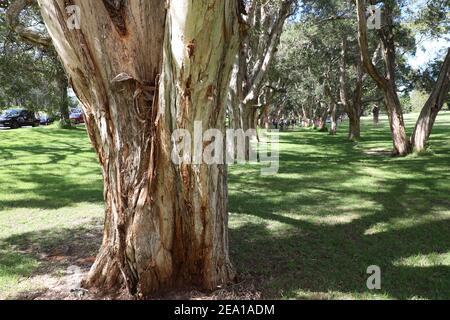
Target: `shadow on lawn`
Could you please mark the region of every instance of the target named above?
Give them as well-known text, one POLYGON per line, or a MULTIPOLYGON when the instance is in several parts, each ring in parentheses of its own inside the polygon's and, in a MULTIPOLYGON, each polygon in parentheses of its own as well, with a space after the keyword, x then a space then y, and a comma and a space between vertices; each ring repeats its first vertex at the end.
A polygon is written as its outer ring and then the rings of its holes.
MULTIPOLYGON (((29 199, 23 198, 0 201, 0 211, 3 210, 18 208, 53 209, 57 209, 83 202, 101 203, 103 198, 103 185, 97 181, 94 183, 77 183, 71 179, 70 180, 60 176, 55 176, 42 174, 32 173, 33 174, 17 175, 17 179, 24 183, 29 183, 33 184, 33 188, 28 188, 22 192, 33 193, 34 197, 29 199)), ((22 191, 18 190, 15 195, 20 195, 22 191)))
MULTIPOLYGON (((245 175, 230 172, 230 210, 236 219, 247 214, 264 222, 252 221, 230 230, 232 258, 238 270, 259 281, 266 298, 294 297, 315 298, 329 298, 329 293, 372 295, 378 293, 401 299, 417 297, 428 298, 450 298, 450 266, 439 265, 420 267, 397 263, 400 259, 423 254, 447 254, 450 249, 450 223, 448 218, 433 219, 433 212, 450 209, 448 191, 450 153, 444 136, 439 136, 449 127, 439 126, 433 139, 433 154, 402 159, 369 156, 363 153, 357 144, 346 142, 344 133, 334 138, 316 132, 284 134, 280 137, 287 150, 281 154, 280 176, 260 177, 256 169, 245 175), (382 291, 368 292, 366 268, 371 265, 379 265, 382 271, 382 291), (328 222, 313 222, 303 217, 328 219, 332 216, 346 216, 351 212, 356 214, 347 221, 328 222), (363 170, 370 169, 384 170, 397 176, 376 177, 363 170), (376 180, 375 186, 368 186, 355 179, 361 176, 376 180), (315 147, 314 151, 302 152, 302 145, 315 147), (284 227, 275 231, 269 227, 274 222, 284 227), (402 219, 409 222, 402 225, 395 222, 402 219), (296 174, 306 175, 306 179, 299 179, 296 174), (373 228, 381 225, 380 231, 373 228)), ((95 225, 56 231, 48 230, 22 234, 1 240, 0 249, 12 248, 42 263, 35 273, 42 274, 56 272, 74 264, 86 263, 88 267, 101 242, 101 224, 96 220, 95 225)), ((67 205, 74 201, 101 201, 101 184, 78 184, 43 174, 18 177, 25 181, 40 181, 34 191, 46 200, 28 203, 29 207, 48 208, 52 202, 55 209, 67 205)), ((376 128, 364 141, 389 144, 389 136, 383 128, 376 128)), ((6 256, 1 261, 20 274, 20 261, 13 256, 6 256)), ((5 202, 0 204, 0 208, 26 205, 25 203, 5 202)))
POLYGON ((17 208, 56 209, 71 205, 75 203, 84 202, 101 203, 103 198, 103 188, 100 170, 84 129, 63 130, 43 128, 44 129, 34 129, 32 136, 26 131, 18 131, 17 135, 8 137, 12 142, 7 139, 0 146, 0 180, 2 184, 0 188, 14 190, 14 197, 0 200, 0 211, 17 208))
POLYGON ((58 274, 64 273, 71 266, 76 266, 85 270, 89 268, 93 263, 102 239, 102 223, 101 219, 92 219, 83 225, 75 228, 67 228, 54 230, 50 229, 24 233, 12 236, 4 239, 0 239, 0 265, 7 268, 6 271, 9 276, 29 276, 30 274, 34 277, 40 275, 58 276, 58 274))
MULTIPOLYGON (((407 158, 375 157, 363 154, 353 143, 346 142, 343 136, 331 138, 321 133, 309 133, 299 136, 282 135, 282 142, 293 146, 282 154, 280 172, 283 176, 263 177, 230 174, 230 184, 234 190, 230 196, 230 209, 238 220, 241 214, 258 217, 265 223, 248 222, 232 230, 230 235, 233 258, 239 270, 250 270, 250 277, 260 279, 266 297, 273 298, 285 297, 328 298, 336 293, 365 296, 381 294, 400 299, 417 297, 435 299, 450 299, 450 267, 446 265, 419 266, 400 263, 401 259, 430 254, 447 254, 450 250, 450 222, 447 216, 440 218, 435 213, 450 210, 449 187, 450 174, 449 170, 450 156, 447 141, 438 134, 449 127, 438 127, 433 138, 433 154, 407 158), (367 277, 366 270, 370 265, 379 265, 382 271, 382 290, 378 292, 369 291, 366 286, 367 277), (370 179, 378 179, 375 189, 362 184, 356 179, 365 175, 370 179), (330 222, 329 216, 344 217, 350 213, 355 213, 353 217, 347 221, 330 222), (386 176, 373 176, 363 171, 372 168, 385 171, 386 176), (312 145, 316 147, 315 152, 301 153, 302 145, 312 145), (358 208, 358 200, 347 208, 344 203, 349 199, 358 199, 362 206, 358 208), (307 179, 290 178, 289 174, 306 174, 307 179), (271 230, 273 222, 284 225, 283 229, 271 230)), ((383 143, 390 138, 379 128, 366 141, 383 143)))

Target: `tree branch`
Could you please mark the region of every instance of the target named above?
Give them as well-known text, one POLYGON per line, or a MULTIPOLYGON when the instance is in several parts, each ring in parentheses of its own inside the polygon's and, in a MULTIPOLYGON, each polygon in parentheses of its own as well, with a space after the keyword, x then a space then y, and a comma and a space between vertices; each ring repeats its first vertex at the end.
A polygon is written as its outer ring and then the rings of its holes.
POLYGON ((19 17, 22 11, 36 3, 35 0, 16 0, 11 3, 6 12, 6 20, 9 27, 12 31, 19 35, 22 40, 34 46, 39 46, 47 48, 52 46, 52 42, 50 37, 30 28, 23 26, 20 21, 19 17))
POLYGON ((287 18, 292 14, 293 8, 294 0, 284 0, 281 4, 278 15, 277 19, 273 25, 272 31, 269 36, 268 44, 265 51, 263 55, 256 64, 253 69, 250 85, 248 87, 248 92, 244 100, 244 104, 249 102, 257 98, 258 92, 261 88, 263 82, 268 70, 270 64, 276 51, 277 46, 282 32, 284 24, 287 18))
POLYGON ((361 59, 364 67, 367 72, 374 80, 379 87, 386 89, 388 84, 386 79, 377 71, 375 66, 370 55, 369 50, 367 30, 367 25, 365 13, 366 6, 365 5, 365 0, 356 0, 358 21, 358 40, 360 48, 361 59))
POLYGON ((429 99, 436 102, 436 104, 440 109, 444 103, 446 98, 449 93, 450 87, 450 49, 449 47, 446 57, 442 66, 436 83, 431 94, 429 99))

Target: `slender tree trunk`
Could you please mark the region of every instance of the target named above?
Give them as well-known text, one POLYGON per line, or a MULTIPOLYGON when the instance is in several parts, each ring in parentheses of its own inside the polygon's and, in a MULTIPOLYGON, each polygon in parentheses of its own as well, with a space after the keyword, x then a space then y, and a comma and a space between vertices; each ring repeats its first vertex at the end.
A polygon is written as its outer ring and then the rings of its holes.
POLYGON ((346 112, 349 119, 349 128, 348 139, 351 141, 357 141, 361 138, 360 121, 360 113, 362 101, 364 74, 362 62, 359 58, 356 64, 357 77, 355 88, 353 91, 353 95, 351 98, 347 88, 347 63, 346 65, 348 47, 347 46, 347 39, 343 38, 341 48, 340 82, 340 92, 341 102, 346 112))
POLYGON ((411 139, 415 151, 420 152, 424 151, 426 149, 428 140, 431 134, 431 132, 437 116, 440 110, 438 106, 433 101, 429 100, 421 111, 412 136, 411 139))
POLYGON ((308 128, 311 126, 311 122, 309 114, 308 107, 305 107, 305 105, 302 105, 302 123, 303 127, 308 128))
POLYGON ((395 3, 387 3, 384 7, 384 28, 380 31, 382 46, 382 52, 385 68, 385 75, 381 75, 377 70, 373 62, 370 58, 367 31, 366 14, 365 16, 366 6, 366 0, 356 0, 358 20, 358 39, 360 47, 361 59, 366 70, 377 84, 379 88, 383 91, 390 125, 395 155, 404 156, 410 153, 412 150, 410 142, 407 138, 401 105, 397 93, 397 89, 395 80, 396 62, 395 42, 394 35, 393 15, 395 3))
POLYGON ((243 122, 243 106, 242 102, 243 98, 243 76, 244 68, 241 64, 242 56, 246 54, 245 48, 241 46, 238 57, 236 57, 231 79, 230 83, 229 98, 229 103, 228 107, 232 116, 232 128, 236 130, 238 129, 242 129, 244 125, 243 122))
POLYGON ((349 105, 349 113, 348 111, 350 125, 349 132, 349 140, 354 141, 358 141, 361 137, 361 126, 362 106, 362 102, 364 83, 364 72, 363 65, 361 59, 358 59, 356 67, 357 71, 357 76, 355 88, 353 92, 353 96, 351 102, 349 105))
POLYGON ((337 131, 337 106, 334 102, 331 107, 331 122, 330 135, 336 135, 337 131))
POLYGON ((246 138, 245 149, 245 155, 247 160, 251 159, 250 158, 252 145, 251 146, 251 141, 258 137, 256 130, 258 117, 257 116, 257 108, 254 107, 253 104, 241 104, 242 112, 242 125, 240 128, 247 134, 246 138), (253 135, 249 134, 251 130, 254 130, 253 135))
POLYGON ((441 110, 447 98, 450 87, 450 49, 449 49, 436 84, 430 96, 422 110, 415 127, 411 140, 415 150, 418 152, 425 150, 429 138, 431 134, 434 123, 438 114, 441 110))
POLYGON ((242 129, 244 125, 243 116, 243 107, 240 101, 234 96, 233 95, 232 104, 230 108, 232 111, 232 128, 236 130, 238 129, 242 129))
POLYGON ((257 108, 253 107, 246 107, 244 113, 244 131, 255 129, 256 129, 257 119, 257 108))
POLYGON ((326 121, 328 116, 330 112, 330 111, 325 104, 321 115, 320 116, 319 121, 319 125, 318 130, 322 132, 324 132, 328 131, 327 128, 326 121))
POLYGON ((65 126, 69 126, 71 125, 70 120, 69 107, 69 103, 68 92, 67 92, 69 84, 67 77, 63 70, 58 71, 57 79, 58 83, 60 92, 61 94, 61 98, 59 104, 60 120, 62 125, 65 126))
POLYGON ((349 134, 348 139, 352 141, 357 141, 361 138, 360 119, 359 115, 353 112, 349 114, 349 134))
POLYGON ((105 226, 102 247, 85 283, 85 287, 111 291, 124 286, 131 293, 145 296, 159 290, 192 285, 211 290, 234 279, 234 272, 229 259, 227 227, 228 214, 227 199, 226 165, 174 165, 171 156, 172 151, 171 134, 176 129, 185 129, 193 135, 195 121, 202 121, 203 129, 212 128, 224 130, 225 107, 231 71, 236 53, 238 33, 236 1, 217 2, 213 0, 197 1, 180 0, 166 8, 166 2, 157 0, 111 1, 71 1, 81 9, 81 30, 68 30, 67 25, 66 0, 39 0, 44 19, 50 34, 85 110, 88 133, 97 152, 103 170, 105 205, 105 226))
POLYGON ((412 150, 409 139, 407 137, 401 104, 397 92, 397 86, 395 81, 396 77, 396 56, 392 15, 392 7, 386 6, 385 18, 387 26, 381 33, 383 59, 386 69, 386 80, 382 88, 384 92, 387 110, 392 136, 394 148, 394 154, 402 156, 409 154, 412 150))
POLYGON ((407 137, 404 122, 403 113, 400 101, 396 92, 394 88, 387 88, 385 97, 385 101, 388 112, 388 116, 390 125, 394 148, 394 155, 404 156, 412 152, 411 145, 407 137))
POLYGON ((270 129, 270 115, 269 113, 270 107, 271 106, 268 105, 264 106, 262 114, 262 125, 266 130, 270 129))

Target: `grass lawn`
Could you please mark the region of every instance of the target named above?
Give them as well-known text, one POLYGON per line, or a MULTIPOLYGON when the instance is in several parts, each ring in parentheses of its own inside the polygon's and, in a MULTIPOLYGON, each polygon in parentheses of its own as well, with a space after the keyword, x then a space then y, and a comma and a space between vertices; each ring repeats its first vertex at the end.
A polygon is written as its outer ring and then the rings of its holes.
MULTIPOLYGON (((357 144, 346 141, 346 127, 342 127, 336 137, 309 130, 280 133, 281 146, 280 173, 275 176, 261 176, 259 166, 233 166, 230 171, 230 232, 232 259, 241 275, 240 287, 257 296, 265 298, 336 299, 450 299, 450 112, 439 115, 428 153, 419 156, 415 155, 404 158, 391 158, 378 151, 391 148, 390 136, 386 121, 375 128, 368 119, 363 122, 363 140, 357 144), (371 291, 366 288, 367 267, 378 264, 382 271, 382 290, 371 291)), ((0 132, 0 298, 40 298, 50 284, 59 286, 58 279, 71 273, 71 266, 76 265, 86 270, 92 262, 101 239, 102 209, 102 180, 100 170, 84 129, 64 130, 49 127, 0 132)), ((410 131, 417 115, 407 115, 410 131)))

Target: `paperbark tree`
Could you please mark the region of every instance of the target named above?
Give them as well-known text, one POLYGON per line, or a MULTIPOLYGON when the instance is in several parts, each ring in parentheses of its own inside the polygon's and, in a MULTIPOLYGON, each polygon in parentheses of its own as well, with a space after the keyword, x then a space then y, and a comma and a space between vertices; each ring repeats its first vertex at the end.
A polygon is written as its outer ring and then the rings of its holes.
POLYGON ((245 131, 249 129, 255 129, 255 122, 254 120, 255 112, 258 107, 258 100, 262 92, 269 69, 275 55, 286 20, 294 11, 295 0, 264 1, 260 0, 252 0, 247 2, 247 6, 241 8, 240 22, 241 26, 240 31, 240 48, 235 67, 231 87, 231 104, 230 108, 233 115, 233 127, 242 129, 245 131))
POLYGON ((355 86, 351 96, 349 94, 347 88, 348 84, 347 75, 347 40, 344 38, 342 42, 342 46, 340 72, 340 93, 341 103, 349 118, 349 130, 348 139, 354 141, 360 140, 361 135, 360 122, 362 102, 364 75, 362 66, 362 62, 358 59, 355 66, 356 74, 355 86))
POLYGON ((58 86, 60 94, 59 109, 60 116, 60 120, 62 127, 66 127, 71 126, 69 106, 69 98, 68 94, 69 82, 67 77, 61 65, 57 65, 57 69, 56 80, 58 82, 58 86))
POLYGON ((372 61, 369 52, 366 16, 366 0, 356 0, 358 21, 358 39, 360 47, 361 59, 364 67, 366 71, 374 80, 383 93, 390 125, 394 149, 394 154, 402 156, 409 154, 412 150, 411 145, 406 133, 401 104, 397 92, 396 78, 395 74, 396 70, 396 59, 392 12, 393 10, 391 3, 386 4, 384 8, 384 28, 380 31, 382 47, 382 53, 385 69, 385 75, 379 73, 372 61))
POLYGON ((366 4, 366 0, 356 0, 358 19, 358 35, 362 60, 366 70, 384 93, 386 108, 388 113, 395 151, 397 155, 406 155, 414 150, 419 151, 423 151, 431 134, 432 128, 436 118, 444 103, 450 88, 450 48, 445 60, 431 94, 420 115, 411 138, 409 140, 406 134, 401 105, 397 92, 396 79, 395 75, 396 71, 396 58, 395 53, 396 49, 394 35, 393 17, 392 14, 394 9, 392 2, 384 2, 384 26, 380 33, 382 45, 382 49, 385 68, 385 76, 381 75, 370 60, 367 37, 367 26, 365 14, 366 4))
MULTIPOLYGON (((195 121, 202 121, 203 129, 210 128, 224 129, 225 107, 232 68, 238 48, 237 0, 223 1, 206 0, 200 1, 179 0, 174 2, 155 0, 74 0, 69 3, 78 6, 80 15, 80 30, 69 30, 67 23, 66 0, 39 0, 43 16, 49 32, 86 114, 87 129, 103 170, 105 206, 105 224, 103 242, 95 263, 84 283, 84 287, 112 290, 125 286, 130 293, 145 296, 158 290, 192 285, 209 290, 233 280, 235 274, 229 258, 227 222, 228 218, 226 165, 175 165, 171 159, 172 148, 171 135, 175 129, 184 129, 193 134, 195 121)), ((212 142, 205 141, 202 149, 212 142)))
POLYGON ((431 134, 434 123, 438 114, 441 110, 448 96, 450 89, 450 50, 449 48, 438 78, 433 90, 428 100, 422 109, 411 138, 411 142, 415 150, 419 152, 425 150, 429 138, 431 134))
POLYGON ((331 117, 331 125, 330 132, 329 130, 330 135, 336 135, 337 133, 337 106, 334 102, 331 106, 330 119, 331 117))
POLYGON ((325 94, 328 98, 328 99, 330 106, 329 110, 330 120, 330 125, 329 134, 335 136, 337 133, 338 122, 337 124, 338 117, 338 102, 335 96, 336 91, 340 91, 340 85, 333 85, 333 84, 330 78, 331 69, 330 67, 328 71, 325 75, 326 83, 325 81, 324 88, 325 94))

